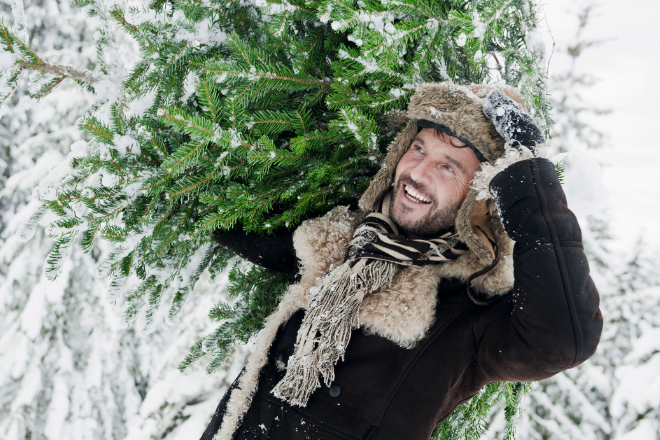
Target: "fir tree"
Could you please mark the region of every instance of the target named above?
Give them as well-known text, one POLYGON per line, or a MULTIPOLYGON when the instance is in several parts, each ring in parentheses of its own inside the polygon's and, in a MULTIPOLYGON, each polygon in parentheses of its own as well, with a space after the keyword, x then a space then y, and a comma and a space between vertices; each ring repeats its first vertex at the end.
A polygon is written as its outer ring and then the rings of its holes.
MULTIPOLYGON (((78 124, 86 138, 35 192, 44 205, 27 223, 30 229, 46 214, 53 217, 47 232, 56 241, 47 259, 46 275, 53 280, 62 274, 77 236, 88 253, 100 238, 115 244, 111 254, 98 266, 102 275, 110 278, 110 296, 126 304, 126 318, 153 321, 160 304, 169 302, 169 319, 178 319, 194 285, 206 269, 216 275, 233 257, 214 243, 213 232, 236 227, 266 235, 279 228, 294 228, 303 220, 320 214, 337 205, 354 203, 369 183, 397 130, 385 124, 387 112, 405 108, 419 82, 450 81, 460 84, 500 80, 519 88, 533 114, 547 127, 549 122, 541 55, 529 43, 537 25, 537 6, 528 0, 442 1, 335 1, 183 2, 152 2, 148 6, 108 4, 100 0, 79 1, 101 23, 96 37, 97 67, 89 71, 49 62, 22 39, 22 25, 1 25, 7 102, 25 71, 31 71, 32 96, 38 100, 70 78, 95 96, 95 106, 78 124), (118 57, 117 25, 137 42, 142 57, 124 77, 118 57), (141 280, 137 287, 130 287, 131 276, 141 280)), ((222 302, 211 309, 211 317, 221 322, 216 331, 195 344, 180 367, 184 368, 205 355, 213 357, 206 369, 216 371, 239 343, 246 341, 260 329, 265 316, 272 311, 287 283, 284 277, 261 268, 233 265, 229 293, 237 299, 231 306, 222 302)), ((436 435, 448 438, 469 438, 479 434, 456 420, 485 419, 492 400, 506 398, 510 422, 514 420, 523 385, 502 384, 487 388, 471 405, 462 409, 436 435)))
POLYGON ((582 96, 583 92, 597 83, 598 79, 594 75, 577 70, 577 64, 584 51, 599 46, 604 41, 586 38, 584 34, 590 23, 597 8, 597 4, 592 2, 583 2, 577 13, 578 24, 574 37, 569 46, 561 48, 562 52, 570 58, 570 66, 566 71, 553 75, 551 79, 552 88, 550 94, 552 102, 554 124, 552 128, 551 137, 559 141, 552 144, 557 153, 576 150, 580 148, 597 149, 607 144, 608 140, 603 132, 595 128, 588 120, 588 116, 602 116, 610 113, 610 109, 597 108, 584 101, 582 96))
MULTIPOLYGON (((35 90, 19 88, 5 105, 0 123, 2 148, 6 153, 6 176, 0 194, 2 217, 0 224, 0 353, 0 435, 3 439, 120 438, 125 434, 125 417, 140 400, 131 371, 136 359, 131 331, 120 331, 121 327, 106 320, 106 313, 112 310, 103 297, 106 287, 95 275, 97 248, 90 256, 75 248, 58 281, 53 283, 43 277, 43 262, 53 244, 41 227, 34 229, 32 239, 26 243, 21 238, 21 224, 39 209, 40 202, 32 197, 32 191, 57 163, 64 160, 71 144, 80 140, 81 135, 74 125, 87 106, 87 101, 76 84, 64 84, 36 106, 29 94, 35 90)), ((85 14, 57 1, 38 2, 12 5, 17 22, 24 21, 19 37, 27 43, 29 36, 42 35, 43 39, 34 43, 35 49, 47 54, 53 62, 88 67, 92 65, 94 54, 87 35, 94 33, 94 25, 85 21, 85 14)), ((3 4, 4 12, 10 11, 10 5, 3 4)))
MULTIPOLYGON (((197 286, 201 294, 182 315, 181 324, 175 329, 160 321, 149 335, 127 327, 116 307, 106 302, 107 283, 96 276, 98 261, 109 250, 108 242, 100 242, 85 255, 79 246, 74 247, 62 273, 54 283, 43 275, 43 264, 53 244, 41 224, 25 231, 21 226, 42 205, 31 193, 57 164, 63 161, 83 136, 74 124, 97 97, 72 82, 63 82, 37 104, 27 95, 31 92, 20 86, 5 104, 0 125, 0 328, 0 436, 3 440, 34 439, 96 440, 101 439, 152 438, 175 439, 181 429, 200 435, 228 383, 227 377, 242 366, 242 352, 228 361, 229 372, 206 377, 203 364, 191 369, 185 378, 171 379, 178 363, 196 339, 212 330, 213 324, 203 319, 213 302, 222 298, 227 282, 225 273, 213 284, 205 277, 197 286)), ((45 0, 25 3, 26 32, 33 42, 31 47, 54 64, 94 69, 96 55, 93 40, 98 25, 83 10, 71 8, 67 2, 45 0)), ((11 5, 2 4, 2 12, 11 12, 11 5)), ((46 212, 39 222, 49 224, 46 212)), ((19 84, 25 84, 27 78, 19 78, 19 84)))

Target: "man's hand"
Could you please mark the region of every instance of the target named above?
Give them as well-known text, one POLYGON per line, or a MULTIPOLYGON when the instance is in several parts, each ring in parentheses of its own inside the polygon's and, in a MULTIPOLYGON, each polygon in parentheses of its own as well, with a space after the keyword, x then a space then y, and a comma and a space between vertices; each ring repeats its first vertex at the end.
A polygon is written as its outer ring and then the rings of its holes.
POLYGON ((541 130, 535 123, 532 117, 521 108, 510 98, 499 90, 494 89, 485 97, 482 106, 483 112, 491 121, 500 135, 505 139, 505 150, 521 145, 525 146, 534 151, 536 146, 545 142, 544 136, 541 130))

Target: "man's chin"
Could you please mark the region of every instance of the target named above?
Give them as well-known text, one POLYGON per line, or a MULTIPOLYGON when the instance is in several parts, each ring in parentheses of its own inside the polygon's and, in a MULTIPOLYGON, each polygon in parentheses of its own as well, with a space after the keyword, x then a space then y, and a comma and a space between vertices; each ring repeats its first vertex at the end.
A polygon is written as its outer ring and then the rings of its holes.
POLYGON ((399 206, 395 203, 391 212, 391 218, 400 231, 409 235, 412 234, 419 237, 432 237, 440 230, 445 229, 454 225, 458 207, 447 208, 438 212, 434 212, 431 216, 433 205, 420 206, 419 209, 408 209, 408 207, 399 206))
POLYGON ((425 223, 425 213, 421 215, 418 213, 414 213, 414 216, 412 212, 402 213, 397 214, 393 212, 392 215, 392 220, 398 228, 400 232, 419 234, 424 229, 425 223))
POLYGON ((408 228, 413 228, 423 222, 425 218, 429 215, 432 209, 433 204, 425 204, 413 205, 413 202, 396 197, 392 205, 391 216, 395 223, 401 227, 399 228, 405 230, 408 228))
POLYGON ((394 215, 392 219, 399 228, 405 231, 414 229, 419 228, 420 224, 423 223, 423 217, 414 217, 405 215, 401 216, 394 215))

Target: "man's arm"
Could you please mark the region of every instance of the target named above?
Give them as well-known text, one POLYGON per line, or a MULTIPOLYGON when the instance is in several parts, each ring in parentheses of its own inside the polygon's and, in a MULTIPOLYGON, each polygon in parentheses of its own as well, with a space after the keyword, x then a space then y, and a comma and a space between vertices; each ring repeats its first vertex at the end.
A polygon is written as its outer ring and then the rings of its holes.
POLYGON ((293 244, 293 236, 292 232, 285 229, 281 229, 269 236, 264 236, 252 233, 246 233, 237 227, 228 231, 215 231, 214 236, 221 245, 232 252, 254 264, 276 271, 294 275, 298 273, 298 262, 293 244))
POLYGON ((545 159, 535 158, 514 163, 494 177, 490 185, 491 192, 495 197, 506 232, 516 242, 513 255, 515 281, 512 294, 498 303, 488 306, 475 318, 474 327, 479 367, 490 381, 505 380, 518 381, 539 380, 580 364, 593 354, 599 341, 602 327, 598 293, 589 275, 589 266, 582 246, 580 229, 576 218, 568 208, 565 196, 552 163, 545 159))

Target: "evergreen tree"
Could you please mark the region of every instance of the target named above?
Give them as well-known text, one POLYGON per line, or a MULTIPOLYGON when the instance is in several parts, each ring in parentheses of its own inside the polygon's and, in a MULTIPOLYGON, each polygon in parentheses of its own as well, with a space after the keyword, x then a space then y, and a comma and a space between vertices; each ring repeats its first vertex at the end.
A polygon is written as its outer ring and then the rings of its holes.
POLYGON ((176 368, 195 341, 212 330, 214 323, 208 319, 208 311, 216 300, 223 298, 228 284, 227 274, 224 273, 214 281, 210 280, 208 274, 202 275, 195 288, 196 293, 182 312, 176 326, 166 326, 162 321, 143 344, 150 347, 143 347, 143 353, 148 356, 143 361, 145 383, 143 399, 133 418, 128 422, 125 440, 161 439, 168 440, 178 440, 197 439, 201 436, 213 414, 218 403, 233 380, 239 373, 244 364, 245 357, 250 350, 250 346, 238 348, 225 363, 225 368, 210 376, 205 372, 205 361, 188 369, 184 375, 176 368))
POLYGON ((574 37, 569 46, 560 48, 562 54, 569 56, 571 66, 563 72, 552 75, 550 83, 551 87, 550 93, 553 111, 553 118, 555 123, 552 128, 551 137, 556 140, 552 145, 556 153, 586 149, 598 149, 608 144, 608 140, 604 133, 593 126, 589 121, 589 117, 606 115, 610 113, 610 109, 598 108, 588 104, 582 97, 583 93, 598 82, 597 78, 592 74, 577 69, 577 64, 585 50, 597 47, 604 41, 589 39, 584 35, 597 9, 597 4, 592 1, 582 2, 576 14, 578 22, 574 37))
MULTIPOLYGON (((450 81, 460 84, 502 81, 519 88, 532 112, 546 128, 549 124, 542 61, 533 37, 537 23, 537 6, 529 0, 365 1, 308 0, 256 2, 151 2, 148 6, 109 4, 101 0, 80 0, 100 25, 96 34, 97 66, 91 71, 49 62, 21 38, 21 24, 0 27, 7 103, 24 72, 31 71, 32 96, 39 100, 70 78, 94 96, 94 106, 78 124, 85 138, 34 192, 44 205, 27 221, 27 230, 46 220, 54 245, 44 271, 51 280, 63 275, 78 236, 83 250, 90 253, 100 238, 115 244, 112 251, 99 265, 100 274, 110 278, 110 295, 125 305, 126 319, 142 319, 150 326, 161 303, 169 303, 169 319, 177 321, 193 287, 205 270, 217 275, 233 257, 213 242, 213 232, 236 227, 266 235, 278 228, 294 228, 304 219, 323 213, 335 205, 355 202, 379 167, 387 146, 398 130, 385 124, 388 111, 404 109, 419 82, 450 81), (115 25, 135 39, 142 56, 125 76, 117 56, 121 52, 115 25), (131 287, 131 276, 141 281, 131 287)), ((254 335, 286 286, 286 278, 267 270, 238 264, 233 266, 229 291, 236 301, 231 305, 223 301, 212 308, 211 317, 221 322, 215 332, 195 343, 181 369, 210 353, 207 371, 216 371, 234 349, 254 335)), ((481 423, 474 429, 458 420, 484 420, 493 401, 504 398, 512 422, 524 387, 515 383, 490 386, 470 405, 462 408, 436 435, 442 438, 479 435, 481 423)))
POLYGON ((620 355, 619 362, 609 359, 609 364, 602 362, 603 366, 614 369, 611 394, 607 406, 607 414, 612 418, 612 439, 621 440, 639 439, 644 440, 658 440, 660 430, 660 403, 658 399, 660 363, 660 347, 658 343, 660 331, 660 294, 657 261, 657 255, 649 255, 649 251, 640 240, 623 271, 618 275, 619 291, 607 299, 608 310, 613 312, 611 321, 614 328, 609 331, 606 348, 612 349, 612 356, 620 355))
MULTIPOLYGON (((95 275, 99 259, 108 252, 108 243, 99 243, 86 255, 79 246, 74 247, 57 280, 53 283, 43 275, 43 265, 53 244, 41 225, 25 231, 22 226, 42 205, 31 193, 57 164, 64 161, 83 135, 74 124, 97 97, 72 82, 63 82, 36 105, 28 94, 35 90, 20 86, 28 78, 19 78, 19 87, 5 104, 0 122, 0 349, 0 438, 8 440, 20 439, 117 440, 132 436, 175 439, 178 427, 201 434, 204 422, 209 419, 220 396, 228 386, 227 377, 241 367, 243 359, 241 352, 228 361, 229 372, 207 377, 201 364, 182 379, 171 378, 177 364, 194 341, 211 330, 212 324, 204 319, 208 308, 221 297, 227 283, 225 273, 214 282, 204 278, 197 287, 204 294, 195 300, 200 306, 183 313, 180 325, 175 329, 160 322, 148 336, 126 326, 116 306, 107 303, 108 284, 95 275)), ((44 0, 25 3, 25 12, 13 12, 28 19, 25 32, 33 41, 32 48, 54 64, 94 69, 96 54, 92 38, 98 28, 83 10, 71 8, 67 2, 44 0)), ((3 14, 11 13, 13 6, 1 2, 3 14)), ((40 221, 48 225, 47 213, 40 221)))
MULTIPOLYGON (((35 101, 20 87, 3 108, 1 143, 6 156, 5 180, 0 193, 2 209, 0 253, 0 359, 0 435, 3 439, 120 438, 125 434, 124 419, 140 401, 131 370, 137 359, 129 331, 117 336, 122 322, 107 322, 106 313, 111 309, 104 299, 105 284, 95 277, 97 250, 89 256, 75 249, 60 278, 54 284, 43 277, 42 266, 52 244, 42 228, 34 229, 32 241, 22 243, 19 227, 41 204, 31 196, 32 191, 57 163, 64 160, 70 146, 81 139, 80 131, 72 128, 87 106, 87 101, 76 84, 64 84, 33 107, 35 101)), ((67 3, 44 1, 24 4, 2 5, 4 14, 12 9, 19 22, 29 17, 29 23, 23 23, 21 38, 26 41, 31 36, 44 36, 33 45, 53 61, 80 67, 89 67, 95 58, 85 34, 94 32, 94 25, 86 21, 80 11, 69 9, 67 3)))

